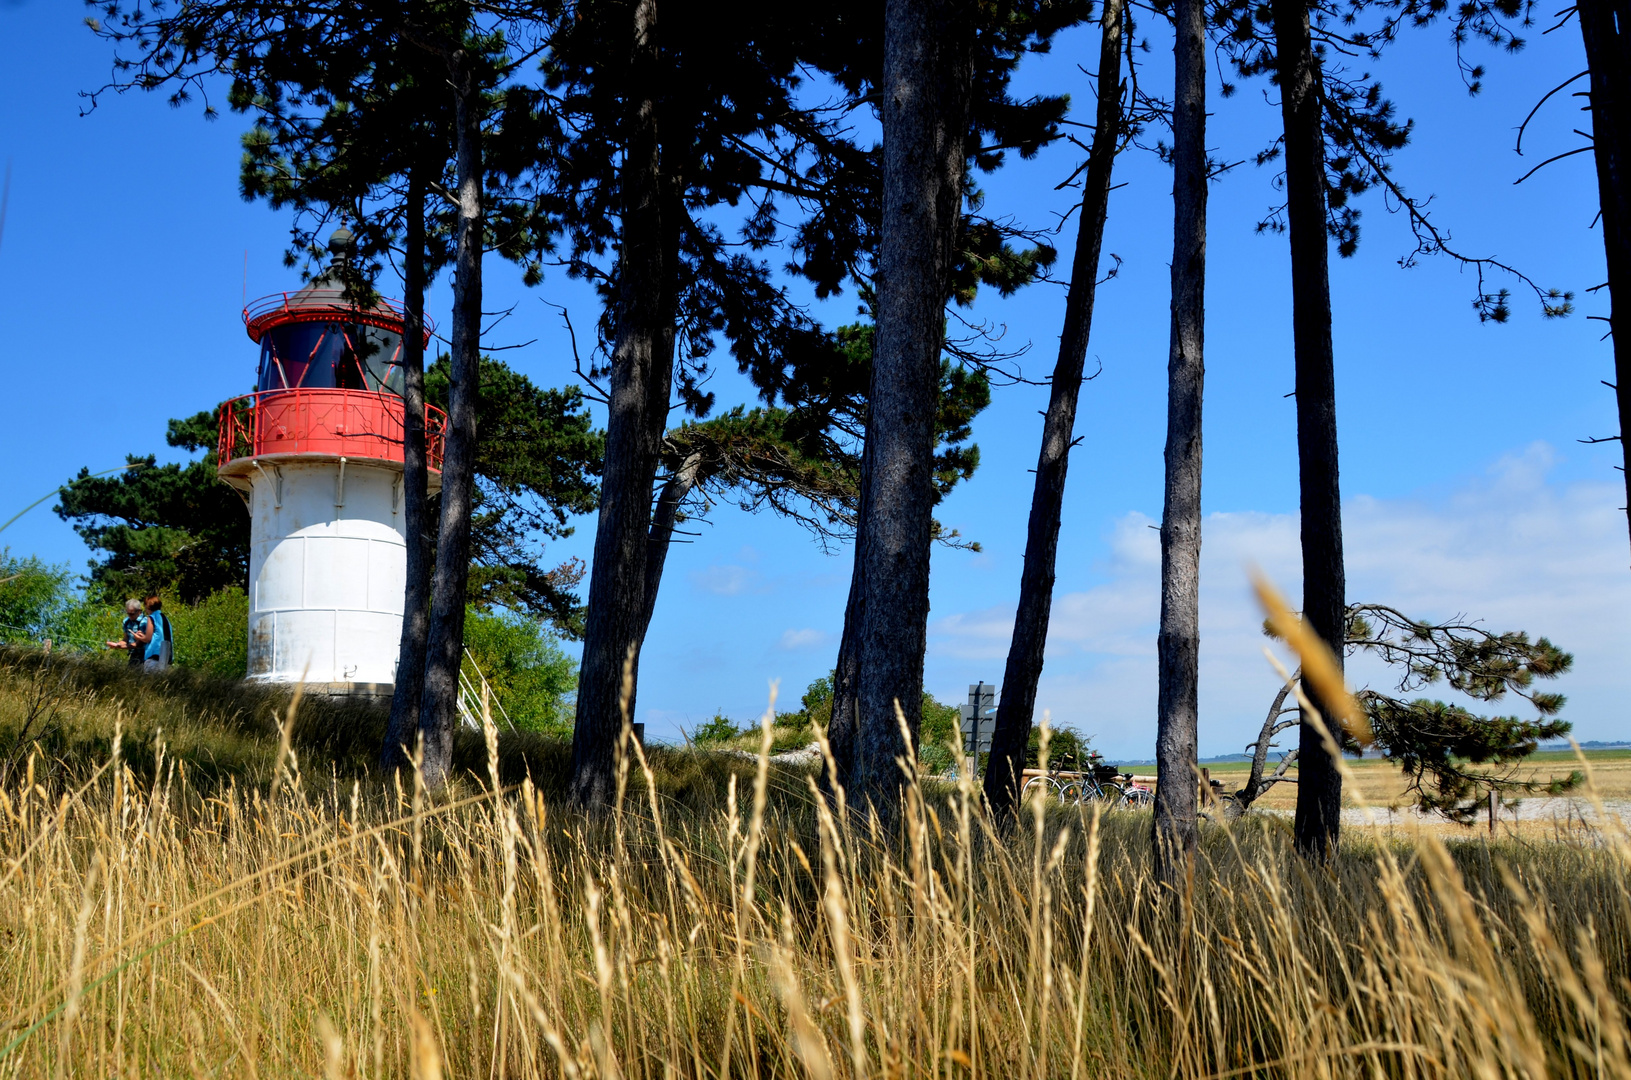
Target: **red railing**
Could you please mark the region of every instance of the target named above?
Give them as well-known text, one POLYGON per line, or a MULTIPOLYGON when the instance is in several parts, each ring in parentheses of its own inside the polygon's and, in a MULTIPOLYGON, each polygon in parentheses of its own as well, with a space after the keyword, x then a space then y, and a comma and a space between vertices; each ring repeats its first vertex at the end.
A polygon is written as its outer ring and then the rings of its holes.
MULTIPOLYGON (((276 326, 293 322, 332 321, 338 318, 348 322, 369 325, 398 334, 402 333, 405 317, 400 302, 379 297, 372 308, 363 308, 339 289, 308 289, 295 292, 278 293, 256 299, 244 308, 243 317, 249 337, 258 343, 266 331, 276 326)), ((427 345, 434 330, 433 321, 427 315, 424 319, 424 332, 427 345)))
MULTIPOLYGON (((270 454, 310 454, 402 462, 405 407, 401 398, 389 394, 345 389, 297 389, 256 392, 224 403, 219 417, 218 468, 233 461, 270 454)), ((427 465, 431 470, 441 470, 446 416, 440 409, 426 406, 427 465)))

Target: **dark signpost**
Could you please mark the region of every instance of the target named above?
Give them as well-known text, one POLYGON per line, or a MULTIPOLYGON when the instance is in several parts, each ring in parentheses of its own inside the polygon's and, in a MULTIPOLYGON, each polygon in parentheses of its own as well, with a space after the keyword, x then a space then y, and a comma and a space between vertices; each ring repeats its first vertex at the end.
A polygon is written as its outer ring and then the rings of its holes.
POLYGON ((980 682, 969 686, 968 701, 960 706, 964 751, 970 754, 976 777, 979 773, 979 754, 990 752, 996 717, 996 685, 980 682))

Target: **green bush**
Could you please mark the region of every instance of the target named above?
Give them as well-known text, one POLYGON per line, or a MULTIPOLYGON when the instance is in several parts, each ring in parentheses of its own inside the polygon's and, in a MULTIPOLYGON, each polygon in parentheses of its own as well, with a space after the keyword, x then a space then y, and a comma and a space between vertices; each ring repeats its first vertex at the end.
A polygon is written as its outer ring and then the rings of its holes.
MULTIPOLYGON (((49 637, 56 648, 84 654, 97 654, 106 652, 106 642, 122 640, 124 614, 121 608, 108 604, 76 598, 74 604, 56 614, 48 625, 45 637, 49 637)), ((122 663, 127 659, 123 653, 112 655, 111 659, 122 663)))
MULTIPOLYGON (((960 714, 958 706, 942 704, 925 691, 922 698, 922 721, 919 744, 919 760, 924 770, 931 774, 943 772, 952 764, 952 754, 948 744, 959 736, 960 714)), ((779 729, 803 729, 807 726, 825 731, 831 720, 834 692, 833 683, 834 671, 809 683, 801 701, 801 710, 794 712, 778 714, 774 723, 779 729)), ((703 741, 699 735, 694 737, 698 742, 703 741)))
MULTIPOLYGON (((1067 725, 1051 728, 1048 758, 1048 767, 1055 770, 1086 771, 1092 757, 1096 756, 1090 748, 1090 737, 1084 736, 1074 728, 1067 725)), ((1037 769, 1040 752, 1040 725, 1033 723, 1027 744, 1026 755, 1026 767, 1037 769)))
MULTIPOLYGON (((465 629, 465 674, 479 687, 471 659, 478 665, 502 708, 517 729, 569 737, 574 721, 578 664, 560 648, 558 641, 539 621, 508 611, 485 612, 472 607, 467 609, 465 629)), ((503 727, 501 716, 494 719, 503 727)))
POLYGON ((715 716, 692 731, 692 740, 699 744, 722 743, 727 742, 738 737, 742 732, 732 721, 721 712, 716 712, 715 716))
POLYGON ((953 757, 949 744, 961 738, 960 727, 961 714, 958 706, 941 703, 925 691, 922 697, 922 722, 919 738, 919 762, 923 771, 930 774, 940 774, 952 765, 953 757))
POLYGON ((802 708, 799 713, 792 714, 823 730, 827 728, 831 720, 833 692, 833 678, 835 671, 811 682, 801 700, 802 708))
POLYGON ((174 662, 178 665, 202 670, 213 676, 228 678, 243 678, 247 670, 248 616, 248 598, 243 588, 233 585, 221 589, 193 605, 165 606, 164 611, 172 619, 174 642, 174 662))

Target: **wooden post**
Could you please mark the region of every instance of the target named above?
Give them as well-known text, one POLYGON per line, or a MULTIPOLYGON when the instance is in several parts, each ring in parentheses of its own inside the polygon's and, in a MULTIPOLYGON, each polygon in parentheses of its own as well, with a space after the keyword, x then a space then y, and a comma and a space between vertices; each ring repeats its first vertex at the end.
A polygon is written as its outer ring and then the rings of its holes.
POLYGON ((1499 798, 1497 791, 1492 787, 1488 794, 1488 818, 1489 830, 1491 839, 1495 839, 1496 833, 1498 816, 1499 798))

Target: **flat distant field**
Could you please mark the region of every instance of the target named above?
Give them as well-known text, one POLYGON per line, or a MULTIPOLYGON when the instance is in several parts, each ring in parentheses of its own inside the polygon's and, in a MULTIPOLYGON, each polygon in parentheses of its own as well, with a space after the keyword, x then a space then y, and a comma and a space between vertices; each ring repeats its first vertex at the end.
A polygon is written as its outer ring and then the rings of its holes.
MULTIPOLYGON (((1348 760, 1364 801, 1372 807, 1408 806, 1412 801, 1400 770, 1384 759, 1348 760)), ((1619 803, 1631 799, 1631 749, 1584 751, 1597 794, 1606 801, 1619 803)), ((1563 777, 1582 766, 1572 751, 1535 753, 1520 769, 1519 776, 1541 780, 1554 776, 1563 777)), ((1241 787, 1250 772, 1247 763, 1227 763, 1207 766, 1211 778, 1222 781, 1228 791, 1241 787)), ((1296 787, 1290 784, 1278 784, 1256 804, 1263 809, 1291 811, 1295 807, 1296 787)), ((1357 807, 1358 803, 1351 792, 1345 792, 1344 804, 1357 807)), ((1139 774, 1153 772, 1152 767, 1131 769, 1139 774)))

